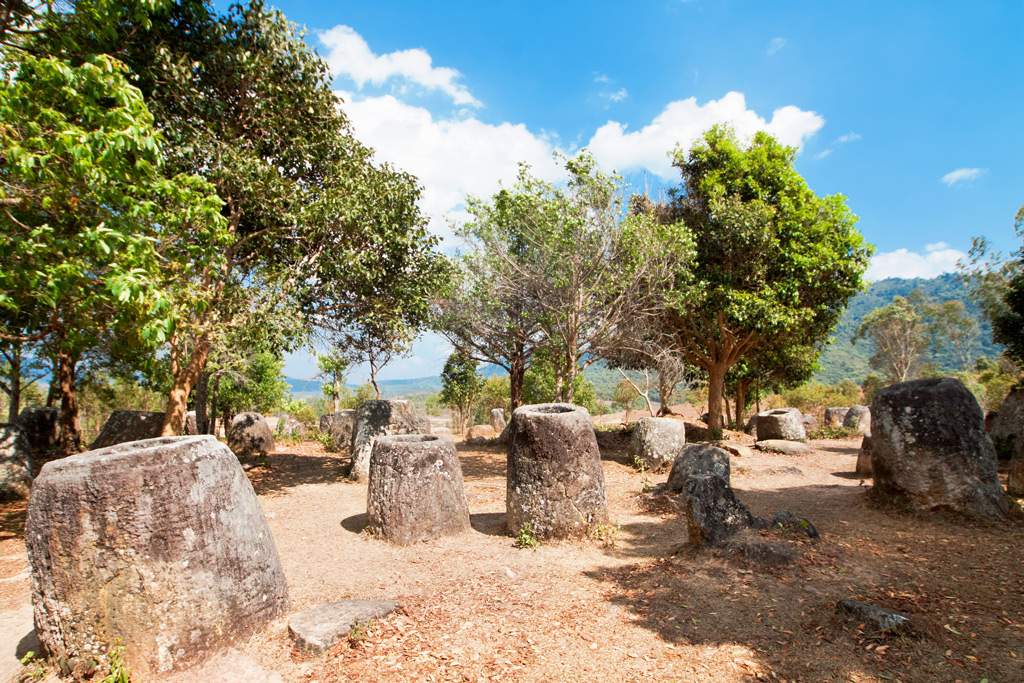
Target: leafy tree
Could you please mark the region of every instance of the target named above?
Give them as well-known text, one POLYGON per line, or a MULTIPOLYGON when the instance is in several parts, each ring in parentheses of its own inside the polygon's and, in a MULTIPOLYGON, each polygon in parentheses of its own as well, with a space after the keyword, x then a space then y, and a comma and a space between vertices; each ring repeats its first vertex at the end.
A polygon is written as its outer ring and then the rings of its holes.
POLYGON ((294 25, 259 1, 232 6, 221 16, 205 3, 186 0, 157 8, 146 23, 129 17, 102 33, 82 29, 75 13, 63 26, 69 51, 118 53, 128 63, 170 145, 169 163, 172 169, 196 173, 208 179, 223 200, 229 238, 221 252, 223 263, 218 269, 194 270, 193 290, 213 298, 213 305, 187 307, 190 314, 170 331, 169 349, 173 378, 165 420, 165 434, 180 430, 187 398, 217 343, 234 328, 283 319, 294 329, 293 345, 309 327, 337 328, 367 319, 380 328, 393 319, 415 328, 426 313, 427 299, 444 275, 443 265, 416 205, 420 190, 414 177, 374 163, 372 151, 357 141, 333 91, 328 66, 304 44, 294 25))
POLYGON ((335 348, 344 349, 344 354, 352 365, 366 364, 369 368, 370 383, 375 391, 377 401, 381 398, 381 391, 376 379, 377 374, 393 359, 408 356, 416 332, 400 320, 384 317, 367 319, 331 333, 333 340, 332 344, 335 348))
POLYGON ((0 84, 0 142, 7 153, 0 162, 0 201, 6 218, 0 243, 0 260, 9 265, 0 272, 0 339, 10 344, 47 340, 57 361, 62 413, 60 445, 63 453, 77 452, 81 444, 75 369, 83 353, 99 344, 103 335, 116 336, 122 344, 145 350, 166 341, 184 304, 203 305, 202 297, 184 297, 188 266, 215 268, 224 223, 219 215, 220 203, 208 185, 195 176, 169 174, 163 166, 162 141, 138 90, 129 84, 119 62, 101 54, 75 65, 55 57, 37 57, 15 50, 7 55, 16 71, 0 84))
POLYGON ((907 298, 896 296, 891 304, 873 311, 865 316, 853 339, 870 338, 876 351, 869 361, 872 368, 885 372, 891 381, 902 382, 907 380, 914 365, 928 349, 931 340, 929 326, 926 320, 927 304, 919 290, 913 290, 907 298))
POLYGON ((284 363, 281 358, 268 351, 260 351, 253 356, 242 373, 240 379, 233 379, 222 386, 220 390, 220 402, 222 410, 229 416, 246 411, 253 411, 263 414, 267 414, 281 407, 289 395, 289 387, 281 373, 284 363))
POLYGON ((13 423, 20 413, 23 393, 30 390, 40 380, 52 374, 52 365, 49 359, 42 355, 40 344, 29 344, 19 341, 7 342, 0 340, 0 391, 7 395, 8 405, 8 422, 13 423))
MULTIPOLYGON (((550 359, 546 353, 539 353, 531 364, 526 373, 524 384, 524 403, 533 404, 559 402, 556 364, 550 359)), ((592 415, 601 414, 606 412, 598 402, 594 385, 581 373, 575 376, 571 403, 585 407, 592 415)))
MULTIPOLYGON (((992 306, 991 313, 994 340, 1006 347, 1006 353, 1019 367, 1024 366, 1024 247, 1020 247, 1013 255, 1017 258, 1005 269, 1011 275, 1006 282, 1001 301, 1001 306, 992 306)), ((1019 238, 1024 238, 1024 205, 1016 214, 1014 226, 1016 234, 1019 238)))
POLYGON ((612 401, 612 405, 622 408, 625 412, 625 418, 628 422, 630 412, 638 407, 641 398, 645 399, 648 406, 648 410, 650 410, 650 401, 646 391, 641 392, 638 386, 628 378, 624 376, 616 386, 612 401))
POLYGON ((979 334, 979 326, 977 320, 967 312, 966 307, 962 301, 956 300, 950 300, 930 306, 928 312, 931 319, 932 333, 936 339, 953 347, 960 362, 962 371, 968 372, 974 363, 974 350, 979 334))
POLYGON ((457 426, 459 432, 464 432, 474 400, 483 386, 483 380, 477 373, 477 361, 463 352, 456 350, 447 359, 441 375, 442 389, 440 396, 441 401, 452 409, 457 412, 457 426))
POLYGON ((489 422, 491 409, 501 408, 507 418, 511 416, 510 399, 510 381, 508 376, 492 376, 485 379, 477 397, 473 410, 473 421, 480 424, 489 422))
POLYGON ((854 227, 856 220, 840 195, 818 197, 793 167, 795 149, 781 145, 767 133, 758 132, 748 146, 742 146, 730 128, 716 125, 688 151, 676 149, 674 164, 682 173, 682 186, 674 191, 668 205, 648 207, 635 203, 634 210, 653 214, 663 221, 682 220, 693 235, 697 249, 691 263, 666 282, 665 324, 687 361, 709 373, 709 427, 719 430, 726 373, 743 358, 780 337, 799 334, 802 346, 815 346, 828 338, 849 301, 859 290, 872 250, 854 227))
POLYGON ((563 162, 568 180, 561 186, 534 178, 524 164, 513 188, 497 193, 489 204, 472 199, 468 206, 476 219, 460 231, 477 250, 463 261, 471 276, 462 294, 447 304, 439 327, 478 353, 480 358, 509 369, 513 406, 519 405, 519 381, 525 380, 526 362, 542 348, 554 373, 554 400, 572 402, 578 374, 619 345, 621 329, 631 322, 657 315, 662 266, 671 258, 685 258, 689 246, 685 231, 678 224, 659 225, 645 216, 622 216, 621 178, 603 174, 587 151, 563 162))
POLYGON ((340 402, 345 383, 350 371, 351 360, 341 352, 336 349, 327 354, 317 354, 316 362, 320 372, 317 376, 324 380, 323 389, 324 395, 333 401, 333 412, 338 412, 340 408, 340 402))

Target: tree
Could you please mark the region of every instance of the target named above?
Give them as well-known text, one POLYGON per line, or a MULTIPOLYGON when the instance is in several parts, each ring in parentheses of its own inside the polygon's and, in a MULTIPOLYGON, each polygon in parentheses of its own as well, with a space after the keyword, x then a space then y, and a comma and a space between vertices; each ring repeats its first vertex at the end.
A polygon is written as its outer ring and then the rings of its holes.
POLYGON ((646 216, 622 216, 621 178, 603 174, 587 151, 563 162, 568 181, 562 186, 535 179, 524 164, 513 189, 498 192, 489 204, 472 200, 469 208, 477 219, 461 228, 479 255, 467 259, 468 269, 473 274, 497 273, 498 287, 476 278, 471 279, 467 294, 447 304, 448 317, 439 326, 477 351, 484 360, 509 368, 514 406, 518 404, 518 381, 525 377, 526 359, 543 349, 554 372, 554 400, 572 402, 578 374, 616 347, 619 329, 630 322, 657 315, 660 282, 665 263, 686 258, 689 246, 685 230, 678 224, 659 225, 646 216), (480 302, 478 306, 459 306, 466 299, 480 302))
POLYGON ((672 280, 666 282, 664 323, 687 361, 709 373, 709 427, 720 430, 725 377, 728 370, 747 355, 778 338, 799 332, 803 346, 812 346, 828 338, 850 299, 859 291, 872 250, 854 227, 856 220, 840 195, 818 197, 793 167, 795 149, 781 145, 767 133, 758 132, 748 146, 741 145, 731 128, 715 125, 688 152, 677 147, 674 163, 682 174, 682 186, 673 191, 667 206, 634 204, 634 211, 653 214, 662 221, 682 220, 694 236, 696 252, 688 268, 677 270, 672 280))
POLYGON ((366 319, 344 328, 334 330, 329 333, 334 347, 344 349, 344 354, 353 366, 364 364, 368 365, 370 383, 375 391, 377 400, 381 399, 381 391, 376 378, 379 371, 395 358, 405 357, 410 352, 416 332, 400 320, 385 316, 366 319))
MULTIPOLYGON (((289 395, 289 386, 280 373, 284 364, 283 359, 268 351, 259 351, 250 360, 241 375, 241 379, 229 381, 222 386, 220 392, 221 409, 227 415, 233 415, 245 411, 253 411, 263 414, 269 413, 279 408, 289 395)), ((225 424, 229 423, 229 419, 225 419, 225 424)))
POLYGON ((350 371, 351 359, 335 348, 329 354, 317 354, 316 362, 320 372, 317 376, 324 380, 323 389, 324 394, 333 402, 333 412, 337 413, 340 409, 340 402, 346 380, 350 371))
MULTIPOLYGON (((1024 245, 1012 255, 1016 257, 1003 271, 1008 276, 999 305, 990 306, 990 317, 993 322, 993 340, 1006 346, 1006 355, 1014 361, 1018 367, 1024 366, 1024 245)), ((1018 238, 1024 238, 1024 206, 1022 206, 1015 216, 1014 228, 1018 238)))
POLYGON ((969 315, 963 302, 958 300, 951 300, 930 306, 928 312, 931 319, 932 330, 937 339, 949 344, 955 349, 963 372, 967 372, 974 366, 974 348, 979 332, 979 326, 977 321, 973 316, 969 315))
POLYGON ((931 341, 929 326, 926 320, 927 304, 920 290, 914 290, 906 297, 897 296, 889 305, 874 310, 865 316, 852 339, 870 338, 875 347, 875 353, 869 361, 871 368, 886 372, 891 381, 902 382, 907 380, 914 365, 927 350, 931 341))
MULTIPOLYGON (((0 142, 8 152, 0 162, 0 201, 6 218, 0 243, 0 260, 9 265, 0 272, 0 338, 11 345, 47 340, 56 358, 61 399, 61 451, 66 454, 80 449, 75 367, 84 352, 100 343, 102 335, 117 336, 122 344, 145 350, 166 341, 180 312, 190 266, 215 268, 224 223, 219 215, 220 203, 208 185, 195 176, 169 174, 163 166, 162 143, 139 91, 128 83, 120 62, 100 54, 73 66, 69 61, 14 51, 7 54, 18 71, 0 84, 0 142)), ((203 306, 202 297, 191 297, 187 303, 203 306)))
POLYGON ((483 387, 483 380, 477 373, 477 362, 466 353, 456 350, 447 359, 441 375, 442 389, 440 396, 442 402, 457 412, 457 432, 464 432, 471 411, 474 400, 483 387))
POLYGON ((235 328, 282 318, 294 329, 293 344, 310 327, 341 327, 367 318, 396 319, 415 328, 426 313, 427 299, 444 277, 443 265, 416 205, 420 190, 413 176, 374 163, 372 151, 358 142, 331 86, 329 68, 304 43, 293 25, 259 1, 233 6, 219 16, 206 3, 186 0, 155 9, 148 23, 127 19, 104 32, 82 31, 75 17, 66 19, 67 49, 85 53, 104 51, 123 55, 170 145, 169 166, 197 174, 209 180, 223 200, 229 238, 223 246, 221 268, 195 271, 194 290, 210 295, 214 304, 186 309, 191 313, 171 330, 168 347, 173 379, 165 417, 164 434, 179 432, 186 401, 216 343, 235 328))

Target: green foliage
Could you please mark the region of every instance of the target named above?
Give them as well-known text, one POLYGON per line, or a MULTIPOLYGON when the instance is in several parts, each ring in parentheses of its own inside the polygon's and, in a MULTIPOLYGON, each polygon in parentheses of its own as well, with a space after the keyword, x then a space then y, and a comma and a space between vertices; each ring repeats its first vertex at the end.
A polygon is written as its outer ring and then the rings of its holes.
POLYGON ((475 399, 484 385, 484 381, 477 373, 477 361, 464 352, 456 350, 447 359, 441 375, 442 389, 439 400, 457 413, 457 431, 463 431, 470 416, 472 407, 475 399))
POLYGON ((425 400, 425 410, 428 415, 437 417, 441 415, 445 406, 441 401, 439 393, 434 393, 427 396, 425 400))
POLYGON ((825 408, 858 405, 861 400, 861 390, 855 383, 849 380, 844 380, 837 385, 831 386, 824 385, 814 382, 783 392, 781 398, 782 407, 796 407, 803 413, 819 412, 825 408))
POLYGON ((20 659, 20 664, 23 668, 19 675, 18 679, 19 683, 27 683, 30 681, 38 681, 46 677, 47 673, 46 669, 42 661, 36 657, 35 651, 30 650, 20 659))
POLYGON ((876 352, 869 360, 870 367, 885 372, 891 381, 901 382, 909 379, 913 368, 931 344, 931 333, 926 319, 929 313, 924 295, 920 290, 913 290, 906 298, 898 296, 888 305, 877 309, 865 316, 852 339, 870 338, 876 352))
POLYGON ((491 409, 501 408, 507 418, 511 413, 510 390, 510 380, 507 375, 486 377, 483 382, 472 409, 472 420, 474 424, 484 424, 489 422, 491 409))
POLYGON ((665 297, 676 340, 689 361, 709 372, 711 429, 719 428, 725 372, 757 348, 791 345, 817 349, 834 329, 850 299, 862 288, 862 277, 873 250, 854 227, 856 220, 840 195, 818 197, 792 166, 796 150, 782 145, 765 132, 758 132, 749 146, 743 147, 730 127, 716 125, 688 150, 676 149, 674 164, 682 171, 682 187, 673 192, 673 201, 662 209, 666 220, 682 219, 694 235, 696 251, 691 267, 677 273, 665 297))
MULTIPOLYGON (((547 359, 546 355, 537 355, 525 375, 523 398, 525 404, 547 403, 557 401, 556 382, 556 367, 547 359)), ((603 405, 598 403, 596 393, 593 386, 582 372, 573 379, 573 394, 571 403, 585 407, 593 415, 598 415, 607 412, 603 405)))
POLYGON ((117 643, 108 654, 109 666, 109 671, 105 677, 101 679, 101 683, 130 683, 131 673, 131 669, 123 659, 124 647, 117 643))
POLYGON ((349 387, 343 388, 339 404, 341 409, 356 409, 360 403, 376 399, 377 392, 370 383, 365 383, 353 389, 349 387))
POLYGON ((874 394, 880 389, 889 384, 881 377, 875 374, 871 374, 864 378, 861 389, 864 399, 864 404, 869 405, 873 402, 874 394))
POLYGON ((335 349, 327 354, 316 354, 316 360, 317 366, 320 371, 319 376, 323 381, 322 388, 324 395, 336 404, 340 401, 347 377, 351 368, 351 360, 343 353, 335 349))
POLYGON ((605 523, 600 523, 593 528, 590 535, 593 540, 599 543, 606 548, 613 548, 617 546, 617 543, 622 531, 621 524, 605 523))
POLYGON ((855 428, 849 428, 841 426, 835 427, 830 425, 826 425, 818 429, 807 434, 807 439, 838 439, 860 435, 859 431, 855 428))
POLYGON ((518 548, 535 548, 541 545, 541 541, 534 536, 530 522, 525 522, 516 532, 514 545, 518 548))
POLYGON ((613 406, 620 408, 618 409, 629 411, 643 407, 643 403, 642 399, 637 393, 632 384, 626 379, 622 379, 616 386, 611 402, 613 406))
MULTIPOLYGON (((1008 281, 1002 298, 1003 306, 992 314, 994 340, 1006 346, 1006 354, 1020 367, 1024 367, 1024 245, 1014 253, 1016 257, 1016 272, 1008 281)), ((1016 214, 1014 226, 1017 237, 1024 238, 1024 205, 1016 214)))
POLYGON ((222 408, 234 413, 253 411, 263 414, 268 414, 283 406, 288 396, 288 385, 280 374, 285 361, 270 351, 259 351, 252 358, 243 372, 244 379, 236 381, 225 381, 221 387, 219 401, 222 408))

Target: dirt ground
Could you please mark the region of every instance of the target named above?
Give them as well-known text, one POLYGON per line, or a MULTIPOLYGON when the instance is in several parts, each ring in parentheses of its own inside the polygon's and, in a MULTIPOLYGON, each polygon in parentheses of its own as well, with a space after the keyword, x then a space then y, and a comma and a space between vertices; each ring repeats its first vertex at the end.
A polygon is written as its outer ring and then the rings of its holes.
MULTIPOLYGON (((284 618, 250 641, 239 654, 239 668, 224 660, 217 680, 259 681, 877 681, 1018 683, 1024 680, 1024 521, 985 526, 943 516, 872 507, 866 502, 867 483, 852 474, 860 439, 812 442, 813 454, 798 456, 760 454, 732 458, 732 484, 738 496, 755 514, 770 517, 782 507, 814 523, 821 539, 794 541, 800 556, 795 564, 770 570, 687 550, 685 526, 674 508, 644 492, 668 475, 638 472, 628 465, 624 440, 602 434, 601 442, 609 509, 614 522, 599 539, 518 549, 504 530, 505 454, 499 447, 459 447, 473 530, 460 536, 400 548, 364 535, 366 487, 341 478, 348 459, 312 443, 280 444, 267 467, 249 473, 274 535, 296 611, 343 598, 384 598, 400 601, 403 609, 360 630, 322 656, 309 655, 292 647, 284 618), (835 615, 836 601, 851 597, 903 611, 918 625, 911 636, 887 637, 835 615)), ((10 666, 16 643, 2 643, 4 633, 20 634, 21 652, 26 648, 29 590, 23 540, 24 503, 0 506, 0 644, 3 663, 10 666)))

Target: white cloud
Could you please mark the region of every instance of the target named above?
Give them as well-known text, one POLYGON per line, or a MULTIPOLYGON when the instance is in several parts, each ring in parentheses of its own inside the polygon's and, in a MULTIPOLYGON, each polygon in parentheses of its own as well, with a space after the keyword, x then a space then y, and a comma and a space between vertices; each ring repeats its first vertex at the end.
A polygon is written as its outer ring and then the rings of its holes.
POLYGON ((831 154, 835 150, 832 148, 826 148, 826 149, 815 155, 814 154, 814 158, 818 160, 823 159, 831 154))
POLYGON ((695 97, 671 102, 652 122, 637 131, 627 132, 626 125, 612 120, 599 128, 590 140, 588 146, 603 167, 620 171, 645 169, 666 180, 675 176, 668 155, 678 144, 686 149, 709 128, 718 123, 729 122, 741 138, 751 137, 757 130, 766 130, 784 144, 797 147, 823 127, 826 120, 815 112, 805 111, 791 105, 776 109, 769 122, 747 107, 744 94, 731 91, 718 100, 712 100, 703 105, 698 104, 695 97))
POLYGON ((594 83, 609 83, 610 81, 609 76, 602 74, 598 74, 594 79, 594 83))
POLYGON ((843 135, 836 139, 836 143, 842 144, 862 139, 861 138, 861 135, 851 131, 850 133, 843 135))
POLYGON ((776 37, 771 40, 768 47, 767 52, 768 55, 772 55, 779 51, 787 44, 787 39, 780 37, 776 37))
POLYGON ((458 211, 468 193, 485 198, 498 190, 500 181, 510 185, 515 180, 520 160, 530 164, 535 175, 552 180, 561 176, 559 170, 552 158, 553 146, 545 137, 532 133, 522 124, 503 123, 493 126, 475 118, 451 119, 435 118, 428 110, 407 104, 390 95, 354 99, 350 93, 339 93, 344 101, 343 109, 352 122, 356 137, 376 150, 378 160, 388 162, 416 176, 424 186, 421 207, 431 219, 430 229, 448 240, 451 236, 447 218, 464 218, 465 214, 458 211))
POLYGON ((464 85, 456 82, 462 76, 458 70, 446 67, 433 67, 431 55, 422 49, 408 49, 377 56, 362 37, 353 28, 343 25, 339 25, 329 30, 318 32, 317 36, 327 50, 326 59, 334 76, 340 75, 352 79, 360 89, 368 82, 380 86, 394 77, 425 88, 439 90, 451 97, 456 105, 479 107, 483 104, 474 97, 464 85))
POLYGON ((842 135, 835 140, 832 145, 814 156, 815 160, 821 160, 828 156, 835 151, 835 146, 862 139, 860 135, 851 131, 850 133, 842 135))
POLYGON ((619 90, 614 92, 608 93, 601 93, 601 97, 605 98, 612 102, 619 102, 625 100, 628 96, 628 92, 626 88, 622 88, 619 90))
POLYGON ((946 174, 941 178, 941 182, 951 187, 960 183, 971 181, 976 179, 985 173, 987 169, 977 168, 960 168, 946 174))
POLYGON ((930 278, 956 270, 956 263, 967 255, 963 252, 952 248, 944 242, 925 245, 925 254, 916 253, 904 248, 889 252, 879 253, 874 256, 866 275, 868 281, 877 281, 892 277, 907 278, 930 278))

